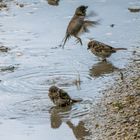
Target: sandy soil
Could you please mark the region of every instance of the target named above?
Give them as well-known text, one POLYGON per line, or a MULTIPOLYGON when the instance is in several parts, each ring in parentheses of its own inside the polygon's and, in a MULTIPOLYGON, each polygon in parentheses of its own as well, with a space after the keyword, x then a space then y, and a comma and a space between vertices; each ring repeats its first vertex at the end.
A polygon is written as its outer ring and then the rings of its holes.
POLYGON ((130 64, 120 75, 116 80, 115 84, 111 85, 107 90, 103 91, 104 96, 103 97, 99 103, 92 107, 91 112, 87 117, 85 122, 88 129, 92 131, 92 135, 86 139, 99 140, 136 140, 140 139, 140 58, 140 50, 133 52, 134 57, 130 64))

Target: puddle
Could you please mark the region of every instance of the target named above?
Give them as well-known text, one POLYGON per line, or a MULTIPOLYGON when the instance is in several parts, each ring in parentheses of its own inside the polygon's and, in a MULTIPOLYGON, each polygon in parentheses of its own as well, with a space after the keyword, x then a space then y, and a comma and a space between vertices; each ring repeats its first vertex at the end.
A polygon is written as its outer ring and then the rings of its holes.
POLYGON ((102 95, 101 95, 100 91, 106 88, 107 85, 113 82, 113 76, 120 75, 120 71, 127 65, 131 58, 132 53, 137 46, 139 46, 139 38, 140 30, 138 30, 140 21, 140 15, 137 13, 133 14, 128 11, 128 7, 134 6, 140 6, 140 2, 137 0, 132 1, 128 0, 112 2, 111 0, 95 0, 93 5, 93 1, 89 0, 81 2, 80 0, 75 1, 49 0, 16 0, 16 1, 7 1, 8 10, 7 8, 0 10, 0 15, 1 19, 0 24, 0 45, 8 46, 7 50, 3 52, 0 48, 0 121, 0 139, 5 140, 9 140, 9 138, 16 140, 44 140, 49 139, 54 140, 58 139, 65 140, 67 135, 67 140, 75 140, 77 139, 84 140, 86 136, 90 135, 89 131, 85 128, 83 120, 84 116, 89 113, 89 111, 91 104, 95 104, 102 95), (93 10, 97 13, 97 17, 90 17, 91 20, 101 19, 101 24, 95 28, 91 28, 90 32, 81 36, 83 47, 75 43, 75 39, 71 38, 66 44, 65 49, 61 49, 59 46, 65 35, 66 27, 76 8, 81 4, 89 6, 87 13, 93 10), (91 53, 87 51, 87 44, 90 37, 115 47, 124 47, 128 49, 128 51, 120 51, 109 58, 107 62, 101 62, 91 53), (72 98, 82 98, 83 102, 64 108, 55 107, 48 97, 48 90, 51 85, 55 85, 67 91, 72 98))
POLYGON ((90 70, 90 76, 94 77, 98 77, 113 73, 113 72, 118 71, 119 71, 119 68, 118 68, 112 65, 114 64, 107 62, 100 62, 92 66, 92 68, 90 70))

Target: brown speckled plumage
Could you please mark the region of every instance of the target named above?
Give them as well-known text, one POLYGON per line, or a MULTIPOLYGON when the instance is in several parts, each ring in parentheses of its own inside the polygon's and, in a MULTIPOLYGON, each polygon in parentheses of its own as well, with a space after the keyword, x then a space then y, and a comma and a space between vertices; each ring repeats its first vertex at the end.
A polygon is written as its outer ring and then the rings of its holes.
POLYGON ((60 107, 70 105, 76 102, 78 102, 82 100, 77 100, 71 99, 71 98, 68 94, 67 92, 62 89, 59 88, 55 86, 51 86, 49 89, 49 91, 48 95, 52 102, 57 106, 62 106, 60 107))
POLYGON ((128 50, 125 48, 115 48, 108 45, 95 40, 93 40, 89 42, 88 45, 88 49, 90 49, 93 54, 97 56, 102 58, 102 60, 106 60, 106 58, 111 56, 113 54, 111 53, 116 53, 117 50, 128 50))

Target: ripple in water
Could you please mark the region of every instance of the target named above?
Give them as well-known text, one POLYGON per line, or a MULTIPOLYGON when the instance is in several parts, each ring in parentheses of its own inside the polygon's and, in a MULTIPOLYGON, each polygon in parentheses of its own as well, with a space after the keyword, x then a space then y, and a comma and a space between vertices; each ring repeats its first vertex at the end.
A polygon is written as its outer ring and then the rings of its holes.
POLYGON ((29 99, 14 103, 9 109, 8 118, 9 119, 15 119, 23 122, 29 124, 38 124, 50 122, 51 119, 51 123, 58 123, 57 120, 61 120, 61 121, 65 122, 74 118, 79 118, 89 113, 90 103, 92 101, 84 101, 78 104, 73 104, 75 105, 65 107, 61 107, 53 106, 53 105, 47 97, 42 95, 43 96, 38 96, 29 98, 29 99))
MULTIPOLYGON (((85 100, 78 104, 78 103, 73 105, 66 108, 64 108, 52 107, 54 106, 49 99, 47 94, 48 90, 49 87, 54 84, 61 87, 67 87, 75 86, 76 74, 71 72, 66 71, 66 74, 62 74, 62 70, 61 72, 57 70, 51 74, 50 69, 48 73, 47 71, 46 73, 46 68, 33 68, 28 70, 25 71, 21 70, 17 70, 16 73, 17 74, 13 73, 5 75, 4 78, 0 84, 0 92, 7 93, 10 95, 11 99, 12 101, 13 96, 17 97, 15 101, 11 102, 10 105, 5 113, 5 117, 9 119, 15 119, 21 121, 28 124, 32 123, 39 124, 48 122, 49 124, 50 120, 58 119, 62 119, 60 120, 65 121, 72 119, 73 118, 79 118, 88 113, 89 112, 90 104, 93 101, 87 100, 85 100), (24 97, 23 99, 21 98, 24 97)), ((84 71, 82 74, 82 79, 88 80, 90 79, 86 78, 84 71)))
POLYGON ((79 74, 69 71, 64 72, 60 70, 56 70, 52 72, 50 72, 51 70, 46 71, 47 68, 46 67, 43 67, 39 68, 31 68, 28 70, 17 70, 16 73, 13 73, 7 74, 4 76, 0 85, 1 91, 8 92, 16 94, 23 93, 29 94, 42 93, 46 93, 47 90, 48 92, 48 88, 53 85, 56 85, 60 87, 66 87, 77 86, 78 82, 81 83, 91 79, 87 77, 85 72, 79 74), (64 73, 66 74, 63 74, 64 73))

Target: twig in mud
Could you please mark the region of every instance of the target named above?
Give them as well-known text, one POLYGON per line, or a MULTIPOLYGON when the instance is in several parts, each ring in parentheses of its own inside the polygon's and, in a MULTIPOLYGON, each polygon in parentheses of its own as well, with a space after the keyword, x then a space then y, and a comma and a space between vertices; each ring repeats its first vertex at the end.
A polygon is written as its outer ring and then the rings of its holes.
POLYGON ((120 72, 121 80, 124 80, 124 76, 122 72, 120 72))
POLYGON ((74 79, 74 82, 73 83, 78 87, 76 88, 80 89, 81 81, 80 75, 78 71, 77 72, 78 74, 75 81, 74 79))

